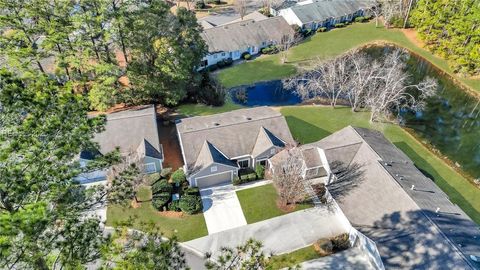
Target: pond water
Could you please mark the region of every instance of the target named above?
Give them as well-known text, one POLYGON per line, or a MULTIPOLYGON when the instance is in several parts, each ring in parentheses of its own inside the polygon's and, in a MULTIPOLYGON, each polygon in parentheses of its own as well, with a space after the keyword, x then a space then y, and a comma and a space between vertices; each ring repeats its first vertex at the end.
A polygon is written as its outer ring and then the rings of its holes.
POLYGON ((281 80, 273 80, 275 81, 261 82, 257 83, 253 85, 236 87, 230 90, 231 98, 235 103, 247 106, 282 106, 300 104, 302 100, 295 92, 284 89, 281 80))
MULTIPOLYGON (((439 84, 437 96, 429 99, 425 110, 415 113, 402 111, 403 125, 411 129, 423 140, 427 141, 447 157, 460 165, 464 171, 476 178, 480 178, 480 100, 467 93, 459 87, 449 78, 442 75, 427 61, 411 56, 408 62, 408 70, 416 82, 421 81, 426 75, 437 79, 439 84)), ((234 102, 247 106, 259 106, 264 105, 273 106, 292 105, 301 103, 302 99, 293 92, 284 90, 280 80, 267 82, 261 82, 251 86, 234 88, 230 92, 234 102)), ((383 54, 393 47, 380 47, 366 50, 372 56, 383 54)))

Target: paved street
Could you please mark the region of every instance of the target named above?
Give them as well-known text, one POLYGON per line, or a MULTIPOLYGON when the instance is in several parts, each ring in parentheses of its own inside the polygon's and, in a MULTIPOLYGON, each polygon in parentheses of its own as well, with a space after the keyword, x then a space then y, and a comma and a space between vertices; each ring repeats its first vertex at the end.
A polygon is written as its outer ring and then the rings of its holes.
POLYGON ((203 189, 200 191, 203 205, 204 216, 209 234, 215 233, 246 225, 247 223, 233 185, 229 184, 203 189))

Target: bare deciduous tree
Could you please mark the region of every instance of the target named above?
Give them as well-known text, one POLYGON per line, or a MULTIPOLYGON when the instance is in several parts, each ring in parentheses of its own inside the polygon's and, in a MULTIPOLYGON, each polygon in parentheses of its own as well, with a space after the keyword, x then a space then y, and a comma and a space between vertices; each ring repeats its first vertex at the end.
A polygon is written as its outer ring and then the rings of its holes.
POLYGON ((299 76, 285 80, 283 85, 287 89, 293 89, 304 99, 310 99, 318 97, 323 97, 328 99, 333 108, 341 98, 349 102, 353 112, 365 107, 371 110, 371 121, 377 121, 380 116, 389 116, 393 113, 397 113, 404 108, 417 111, 423 109, 426 99, 434 95, 437 85, 435 80, 428 77, 416 85, 411 83, 411 77, 406 70, 406 59, 409 55, 403 50, 397 48, 377 61, 364 53, 353 51, 348 53, 333 60, 321 63, 315 68, 299 76))
POLYGON ((282 164, 273 169, 272 174, 272 179, 273 183, 276 188, 279 195, 279 203, 284 206, 295 204, 303 201, 306 197, 306 193, 302 175, 303 171, 303 161, 301 153, 297 147, 285 150, 286 157, 282 164))
POLYGON ((247 9, 247 0, 235 0, 234 3, 235 9, 239 14, 241 18, 242 21, 245 15, 246 15, 247 9))
POLYGON ((300 42, 302 38, 298 33, 296 33, 292 36, 293 35, 286 35, 282 36, 281 40, 279 45, 280 49, 281 60, 282 64, 286 63, 288 60, 288 52, 290 48, 300 42))

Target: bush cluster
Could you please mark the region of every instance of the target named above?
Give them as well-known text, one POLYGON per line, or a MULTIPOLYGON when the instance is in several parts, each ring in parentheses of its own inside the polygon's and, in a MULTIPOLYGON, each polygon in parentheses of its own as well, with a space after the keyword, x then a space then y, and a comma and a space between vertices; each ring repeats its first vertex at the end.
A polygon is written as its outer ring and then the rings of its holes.
POLYGON ((185 194, 180 198, 179 203, 180 210, 188 214, 194 214, 200 211, 202 207, 201 197, 197 195, 189 195, 185 194))
POLYGON ((255 174, 256 172, 257 179, 262 179, 264 178, 265 170, 264 166, 260 165, 257 165, 255 169, 255 174))
POLYGON ((333 26, 336 28, 342 28, 346 26, 346 24, 344 23, 338 23, 333 26))
POLYGON ((246 60, 250 60, 252 56, 247 52, 246 52, 242 54, 241 57, 241 58, 246 60))
POLYGON ((370 16, 361 16, 357 17, 353 20, 358 23, 363 23, 369 21, 369 19, 372 17, 370 16))
POLYGON ((152 187, 152 204, 154 208, 160 211, 163 211, 164 206, 170 201, 173 188, 170 183, 168 183, 166 179, 161 179, 153 184, 152 187))
POLYGON ((202 0, 198 1, 195 3, 195 8, 198 9, 204 9, 206 6, 204 1, 202 0))
POLYGON ((271 45, 267 47, 261 49, 261 53, 264 54, 275 54, 279 52, 280 51, 278 47, 274 45, 271 45))
POLYGON ((316 32, 326 32, 327 30, 327 28, 325 27, 321 27, 317 29, 316 32))
POLYGON ((177 169, 171 176, 172 181, 177 184, 181 184, 182 182, 186 181, 186 177, 184 171, 181 169, 177 169))
POLYGON ((180 206, 179 205, 179 200, 175 200, 177 201, 173 201, 168 204, 168 209, 172 211, 180 212, 181 210, 180 206))
POLYGON ((233 62, 232 58, 226 58, 228 59, 223 59, 216 63, 217 67, 220 68, 221 68, 229 66, 233 64, 233 62))

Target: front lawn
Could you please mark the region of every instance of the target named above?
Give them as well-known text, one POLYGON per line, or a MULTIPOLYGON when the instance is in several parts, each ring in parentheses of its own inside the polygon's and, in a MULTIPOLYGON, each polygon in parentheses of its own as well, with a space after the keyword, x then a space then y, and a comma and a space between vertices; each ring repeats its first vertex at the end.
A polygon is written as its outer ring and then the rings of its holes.
POLYGON ((416 166, 430 175, 438 186, 447 194, 452 202, 456 204, 466 212, 476 223, 480 224, 480 189, 476 187, 465 178, 451 168, 443 161, 437 157, 399 126, 391 124, 369 123, 369 113, 365 112, 359 112, 355 113, 351 112, 350 108, 339 108, 333 109, 329 107, 290 107, 284 107, 280 110, 285 117, 293 137, 302 144, 313 142, 321 139, 349 125, 380 130, 387 138, 413 160, 416 166))
MULTIPOLYGON (((277 192, 272 183, 262 186, 240 190, 236 192, 242 208, 245 217, 248 224, 254 223, 260 221, 283 215, 288 213, 278 208, 276 203, 278 196, 277 192)), ((294 211, 305 209, 312 207, 312 204, 305 203, 297 205, 294 211)))
POLYGON ((154 209, 150 201, 151 197, 151 192, 149 187, 142 187, 138 193, 138 199, 142 202, 138 208, 135 208, 127 206, 112 205, 108 206, 107 213, 107 220, 106 224, 109 226, 115 226, 115 224, 122 222, 127 222, 130 217, 133 221, 133 228, 142 229, 141 223, 151 223, 151 222, 163 232, 166 237, 172 236, 176 232, 179 241, 186 241, 208 235, 205 221, 202 213, 191 215, 184 215, 181 217, 169 217, 161 215, 156 209, 154 209))
POLYGON ((270 263, 268 269, 281 269, 295 266, 303 262, 319 258, 321 257, 315 250, 312 245, 286 254, 272 256, 270 259, 270 263))
POLYGON ((268 80, 284 78, 292 75, 296 73, 298 68, 309 64, 308 62, 313 59, 329 59, 339 55, 349 50, 363 45, 380 41, 384 41, 404 47, 425 58, 434 65, 453 76, 456 79, 467 85, 475 91, 480 92, 480 79, 465 78, 454 75, 453 71, 449 68, 447 61, 414 44, 398 29, 387 29, 383 27, 376 27, 374 22, 368 23, 356 23, 340 29, 334 29, 328 32, 315 34, 297 46, 291 48, 288 53, 287 63, 283 64, 281 63, 279 54, 273 55, 263 55, 254 60, 222 70, 218 72, 218 77, 224 86, 230 87, 268 80))

